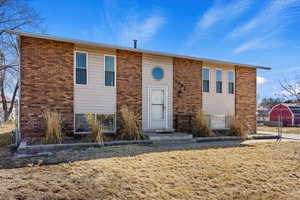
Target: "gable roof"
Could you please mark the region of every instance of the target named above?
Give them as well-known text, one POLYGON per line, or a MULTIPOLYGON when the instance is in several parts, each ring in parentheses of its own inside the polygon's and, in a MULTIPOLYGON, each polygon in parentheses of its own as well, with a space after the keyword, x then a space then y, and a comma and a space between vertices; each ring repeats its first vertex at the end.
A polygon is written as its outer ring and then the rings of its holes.
POLYGON ((65 38, 53 36, 46 34, 38 34, 34 33, 17 31, 13 30, 6 30, 6 32, 11 34, 15 34, 19 36, 24 36, 36 38, 53 40, 58 41, 67 42, 76 44, 87 45, 96 47, 109 48, 124 50, 138 52, 143 53, 147 53, 157 55, 172 57, 189 59, 194 60, 204 61, 217 63, 222 64, 236 65, 244 67, 255 68, 267 70, 268 70, 272 69, 269 67, 261 66, 246 64, 237 63, 233 62, 223 61, 211 59, 196 57, 191 56, 181 55, 170 53, 161 52, 134 48, 119 46, 106 44, 102 43, 98 43, 80 40, 74 39, 65 38))

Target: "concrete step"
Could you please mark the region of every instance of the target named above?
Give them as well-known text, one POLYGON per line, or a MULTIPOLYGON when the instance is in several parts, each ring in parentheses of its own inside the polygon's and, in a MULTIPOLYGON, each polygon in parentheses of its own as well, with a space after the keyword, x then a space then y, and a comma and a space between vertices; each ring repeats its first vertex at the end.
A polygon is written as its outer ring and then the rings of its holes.
POLYGON ((190 134, 182 133, 167 133, 169 134, 163 133, 144 133, 144 134, 149 140, 154 142, 155 141, 177 141, 192 140, 193 138, 194 137, 190 134))
POLYGON ((143 130, 143 133, 159 133, 163 134, 174 133, 175 131, 175 129, 169 128, 167 129, 153 129, 143 130))

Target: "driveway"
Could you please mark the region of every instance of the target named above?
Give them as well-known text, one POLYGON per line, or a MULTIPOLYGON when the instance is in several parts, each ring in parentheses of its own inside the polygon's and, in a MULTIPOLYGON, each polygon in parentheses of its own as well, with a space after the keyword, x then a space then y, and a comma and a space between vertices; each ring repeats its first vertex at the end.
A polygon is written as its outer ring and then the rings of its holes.
MULTIPOLYGON (((285 133, 282 133, 282 140, 300 140, 300 134, 293 134, 287 133, 289 134, 285 133)), ((276 132, 260 131, 257 131, 258 134, 274 135, 278 135, 278 133, 276 132)))

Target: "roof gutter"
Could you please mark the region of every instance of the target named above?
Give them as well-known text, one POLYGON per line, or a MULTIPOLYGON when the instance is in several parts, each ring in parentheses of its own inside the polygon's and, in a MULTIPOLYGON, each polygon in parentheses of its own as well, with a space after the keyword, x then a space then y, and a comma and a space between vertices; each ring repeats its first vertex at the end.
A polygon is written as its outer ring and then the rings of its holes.
POLYGON ((107 45, 109 44, 90 42, 81 40, 58 37, 45 34, 40 34, 10 30, 8 30, 4 31, 10 34, 15 34, 20 36, 24 36, 36 38, 52 40, 65 42, 83 45, 93 46, 95 47, 110 48, 117 49, 130 51, 143 53, 147 53, 157 55, 172 57, 196 60, 208 62, 212 62, 222 64, 226 64, 244 67, 254 68, 267 70, 271 70, 271 68, 269 67, 246 64, 245 64, 230 62, 211 59, 196 57, 181 55, 169 53, 160 52, 148 50, 133 48, 126 47, 113 45, 107 45))

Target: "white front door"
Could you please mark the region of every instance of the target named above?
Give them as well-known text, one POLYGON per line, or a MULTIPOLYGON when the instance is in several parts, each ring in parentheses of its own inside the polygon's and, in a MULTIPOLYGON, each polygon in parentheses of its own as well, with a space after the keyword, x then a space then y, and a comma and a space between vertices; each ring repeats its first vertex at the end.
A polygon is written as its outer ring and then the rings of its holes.
POLYGON ((166 110, 167 112, 166 103, 166 89, 157 87, 158 88, 150 88, 150 97, 149 101, 150 105, 150 128, 153 129, 159 129, 166 128, 166 110))

